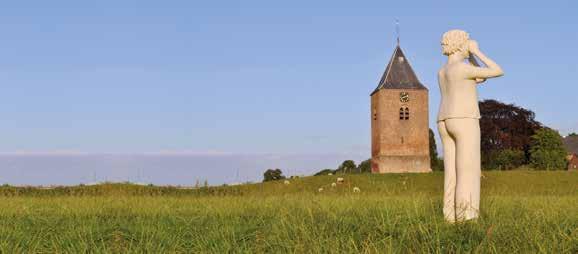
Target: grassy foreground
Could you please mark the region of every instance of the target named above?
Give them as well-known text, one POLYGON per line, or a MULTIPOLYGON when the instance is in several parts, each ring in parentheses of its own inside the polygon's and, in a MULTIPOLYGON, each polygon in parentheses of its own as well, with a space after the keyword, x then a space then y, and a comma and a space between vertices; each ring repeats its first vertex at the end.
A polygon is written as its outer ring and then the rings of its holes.
POLYGON ((443 174, 346 175, 344 184, 331 187, 337 176, 310 177, 292 180, 288 186, 282 182, 226 187, 204 188, 197 190, 120 185, 81 187, 53 190, 17 189, 10 187, 0 187, 0 253, 269 253, 502 253, 578 253, 578 172, 513 171, 509 172, 483 172, 481 217, 477 222, 452 225, 445 223, 441 214, 441 197, 443 174), (352 193, 353 186, 361 188, 361 193, 352 193))

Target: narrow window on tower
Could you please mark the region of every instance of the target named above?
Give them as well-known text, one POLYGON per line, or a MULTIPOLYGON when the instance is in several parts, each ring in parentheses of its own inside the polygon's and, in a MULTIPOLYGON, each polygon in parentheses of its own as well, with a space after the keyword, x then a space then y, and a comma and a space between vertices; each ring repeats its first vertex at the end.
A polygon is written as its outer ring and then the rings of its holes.
POLYGON ((405 120, 409 120, 409 109, 410 108, 406 107, 404 113, 404 118, 405 120))
POLYGON ((374 108, 373 111, 373 120, 377 120, 377 115, 376 108, 374 108))
POLYGON ((402 120, 404 119, 404 109, 402 108, 400 108, 399 113, 399 119, 402 120))

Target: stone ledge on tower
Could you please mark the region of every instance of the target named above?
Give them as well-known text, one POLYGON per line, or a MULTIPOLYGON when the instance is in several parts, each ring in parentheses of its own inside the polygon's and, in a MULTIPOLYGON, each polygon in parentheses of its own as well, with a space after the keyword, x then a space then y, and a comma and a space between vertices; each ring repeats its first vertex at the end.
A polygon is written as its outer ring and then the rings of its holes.
POLYGON ((411 155, 407 156, 376 156, 372 158, 372 172, 375 173, 424 173, 431 172, 430 163, 430 159, 429 155, 411 155))

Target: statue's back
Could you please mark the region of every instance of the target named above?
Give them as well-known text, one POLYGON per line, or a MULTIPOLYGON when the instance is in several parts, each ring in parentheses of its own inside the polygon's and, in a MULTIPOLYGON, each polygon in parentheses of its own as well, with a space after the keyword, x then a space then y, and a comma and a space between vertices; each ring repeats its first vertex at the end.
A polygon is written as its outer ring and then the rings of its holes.
POLYGON ((479 119, 480 115, 478 105, 478 100, 476 87, 476 83, 474 80, 467 78, 466 72, 467 64, 465 63, 457 63, 453 64, 448 64, 442 67, 438 73, 438 80, 441 96, 441 102, 437 120, 440 121, 450 118, 474 118, 479 119))

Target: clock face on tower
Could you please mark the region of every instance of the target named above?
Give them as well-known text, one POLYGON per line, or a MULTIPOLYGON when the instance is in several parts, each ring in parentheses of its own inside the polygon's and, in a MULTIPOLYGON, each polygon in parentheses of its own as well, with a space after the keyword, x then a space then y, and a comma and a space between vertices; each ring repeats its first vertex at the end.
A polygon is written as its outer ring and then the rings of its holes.
POLYGON ((400 101, 405 103, 409 102, 410 98, 409 99, 409 94, 406 92, 401 92, 400 95, 400 101))

